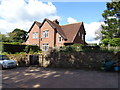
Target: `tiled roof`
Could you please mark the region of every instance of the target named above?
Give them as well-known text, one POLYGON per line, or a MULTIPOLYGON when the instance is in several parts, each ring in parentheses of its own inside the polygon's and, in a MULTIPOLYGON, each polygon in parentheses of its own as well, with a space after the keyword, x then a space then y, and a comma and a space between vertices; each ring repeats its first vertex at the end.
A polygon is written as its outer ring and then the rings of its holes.
POLYGON ((64 25, 61 26, 62 29, 65 34, 66 38, 67 36, 67 41, 64 43, 72 43, 74 40, 78 32, 79 31, 82 24, 82 22, 78 22, 80 23, 76 23, 64 25))
POLYGON ((38 27, 42 24, 41 23, 37 21, 34 21, 34 22, 28 32, 29 33, 35 24, 39 26, 38 27))
POLYGON ((33 21, 39 26, 42 24, 40 22, 36 21, 33 21))
POLYGON ((58 24, 48 19, 45 19, 41 25, 40 28, 42 26, 45 21, 47 21, 52 27, 52 28, 56 29, 61 36, 62 36, 65 41, 65 43, 73 43, 74 40, 77 34, 80 29, 80 27, 81 27, 83 22, 73 23, 74 24, 61 25, 61 26, 58 24))
POLYGON ((63 31, 60 25, 57 24, 48 19, 45 20, 48 21, 48 22, 53 28, 57 30, 60 35, 65 39, 67 39, 64 32, 63 31))
POLYGON ((83 23, 84 22, 72 23, 74 24, 61 25, 61 26, 58 24, 48 19, 43 19, 45 20, 41 23, 37 21, 34 21, 34 22, 30 29, 29 28, 29 32, 30 32, 34 25, 35 24, 36 24, 41 28, 45 21, 46 21, 51 25, 53 29, 57 30, 58 33, 62 36, 65 41, 65 43, 73 43, 73 42, 75 38, 83 23))

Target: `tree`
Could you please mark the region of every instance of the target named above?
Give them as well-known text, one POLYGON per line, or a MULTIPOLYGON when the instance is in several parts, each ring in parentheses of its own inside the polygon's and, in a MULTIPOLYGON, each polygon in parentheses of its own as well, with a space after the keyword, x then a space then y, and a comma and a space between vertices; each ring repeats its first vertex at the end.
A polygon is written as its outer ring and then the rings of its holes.
POLYGON ((19 29, 18 30, 17 28, 12 31, 13 32, 8 33, 9 38, 11 42, 21 42, 21 43, 25 41, 27 36, 27 32, 23 30, 19 29))
POLYGON ((9 38, 4 34, 0 34, 0 42, 9 42, 9 38))
POLYGON ((120 2, 109 2, 105 5, 107 6, 107 11, 106 9, 102 15, 105 20, 105 25, 102 25, 102 33, 101 31, 102 35, 103 33, 102 40, 108 38, 106 39, 120 38, 120 27, 119 29, 120 23, 120 18, 119 20, 120 16, 120 2))
POLYGON ((102 25, 102 32, 101 30, 102 36, 102 43, 105 45, 111 44, 109 45, 114 46, 119 46, 119 43, 118 43, 120 40, 120 2, 109 2, 105 5, 107 6, 107 11, 106 9, 102 15, 105 21, 104 20, 105 24, 106 25, 102 25), (117 44, 112 44, 115 43, 117 44))

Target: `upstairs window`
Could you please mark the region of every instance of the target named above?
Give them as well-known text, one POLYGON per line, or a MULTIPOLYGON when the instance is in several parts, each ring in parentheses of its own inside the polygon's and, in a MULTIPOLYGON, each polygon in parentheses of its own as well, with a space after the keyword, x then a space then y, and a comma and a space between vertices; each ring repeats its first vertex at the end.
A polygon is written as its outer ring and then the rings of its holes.
POLYGON ((61 42, 62 40, 62 38, 59 34, 58 38, 58 42, 61 42))
POLYGON ((48 36, 49 32, 50 31, 46 30, 44 31, 43 32, 43 38, 49 37, 48 36))
POLYGON ((84 34, 82 34, 82 39, 84 42, 84 34))
POLYGON ((49 46, 48 43, 44 43, 43 45, 42 43, 42 50, 44 51, 48 50, 49 46))
POLYGON ((78 34, 80 37, 80 32, 78 34))
POLYGON ((32 34, 33 38, 33 39, 37 39, 38 37, 38 32, 33 32, 33 36, 32 34))

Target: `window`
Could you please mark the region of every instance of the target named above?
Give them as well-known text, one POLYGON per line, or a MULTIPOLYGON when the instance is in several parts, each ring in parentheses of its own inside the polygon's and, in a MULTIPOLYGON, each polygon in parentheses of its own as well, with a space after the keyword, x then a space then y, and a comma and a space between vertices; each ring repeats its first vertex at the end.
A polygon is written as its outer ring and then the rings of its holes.
POLYGON ((38 37, 38 32, 33 32, 33 39, 37 39, 38 37))
POLYGON ((46 31, 43 31, 43 38, 49 37, 48 36, 48 30, 44 30, 46 31))
POLYGON ((42 50, 44 51, 48 50, 49 46, 48 43, 42 45, 42 50))
POLYGON ((79 35, 80 37, 80 33, 79 31, 79 35))
POLYGON ((38 44, 31 44, 36 46, 38 44))
POLYGON ((61 42, 62 40, 62 38, 59 34, 58 38, 58 42, 61 42))
POLYGON ((84 42, 84 34, 82 34, 82 39, 84 42))

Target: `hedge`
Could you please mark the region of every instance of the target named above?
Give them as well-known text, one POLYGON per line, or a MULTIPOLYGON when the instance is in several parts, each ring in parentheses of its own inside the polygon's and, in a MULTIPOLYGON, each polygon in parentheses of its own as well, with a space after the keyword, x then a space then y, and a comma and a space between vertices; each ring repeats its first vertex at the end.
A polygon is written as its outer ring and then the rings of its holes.
POLYGON ((24 48, 28 47, 28 49, 27 54, 31 49, 31 51, 36 52, 40 50, 38 46, 28 45, 22 45, 8 44, 1 44, 2 46, 2 52, 6 52, 9 53, 14 54, 18 52, 18 53, 21 52, 26 52, 26 49, 24 48))

